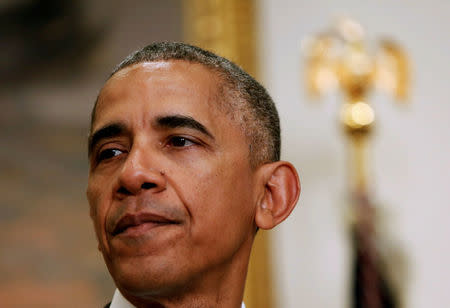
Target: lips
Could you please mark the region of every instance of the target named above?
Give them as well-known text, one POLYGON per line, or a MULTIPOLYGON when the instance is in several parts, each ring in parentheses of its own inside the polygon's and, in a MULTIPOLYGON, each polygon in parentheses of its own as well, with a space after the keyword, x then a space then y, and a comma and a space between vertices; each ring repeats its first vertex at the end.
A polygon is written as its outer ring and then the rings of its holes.
POLYGON ((174 224, 178 224, 178 222, 161 216, 150 213, 142 213, 140 214, 127 214, 120 219, 117 223, 113 230, 112 235, 114 236, 125 233, 129 233, 142 231, 144 232, 155 227, 174 224))

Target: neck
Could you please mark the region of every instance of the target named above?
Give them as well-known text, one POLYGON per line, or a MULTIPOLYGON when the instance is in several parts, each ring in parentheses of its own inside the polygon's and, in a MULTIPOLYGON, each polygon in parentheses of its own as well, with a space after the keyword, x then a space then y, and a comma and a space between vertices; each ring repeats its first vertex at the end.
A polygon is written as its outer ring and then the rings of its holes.
POLYGON ((124 290, 120 290, 126 299, 138 308, 170 308, 174 307, 195 308, 224 307, 222 308, 240 308, 242 302, 248 265, 253 238, 252 238, 224 264, 217 265, 216 267, 200 274, 180 287, 174 288, 160 295, 140 296, 135 296, 129 293, 124 290))

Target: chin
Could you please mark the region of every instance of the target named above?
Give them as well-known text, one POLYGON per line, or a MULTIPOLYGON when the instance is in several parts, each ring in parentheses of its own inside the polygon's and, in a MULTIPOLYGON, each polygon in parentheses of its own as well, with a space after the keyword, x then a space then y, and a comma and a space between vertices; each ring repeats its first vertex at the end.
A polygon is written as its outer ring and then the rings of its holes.
POLYGON ((161 296, 169 294, 173 292, 181 285, 180 280, 181 275, 172 275, 174 269, 172 265, 170 268, 166 262, 155 262, 155 260, 142 260, 142 257, 138 257, 130 260, 118 260, 113 264, 108 267, 117 287, 122 291, 134 296, 140 297, 145 296, 161 296))

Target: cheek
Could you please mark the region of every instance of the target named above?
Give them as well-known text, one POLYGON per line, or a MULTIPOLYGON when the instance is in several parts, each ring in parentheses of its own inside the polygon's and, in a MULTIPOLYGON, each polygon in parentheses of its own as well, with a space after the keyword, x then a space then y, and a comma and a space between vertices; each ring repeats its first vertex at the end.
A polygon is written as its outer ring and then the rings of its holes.
POLYGON ((205 231, 211 236, 218 236, 211 231, 225 232, 223 231, 240 233, 246 228, 252 225, 252 218, 254 214, 252 213, 251 186, 251 178, 249 173, 245 167, 238 163, 231 164, 219 163, 212 167, 206 168, 202 172, 190 173, 185 183, 190 186, 183 190, 186 200, 186 205, 192 216, 193 229, 205 231))
POLYGON ((107 209, 106 204, 104 189, 105 189, 104 185, 99 185, 97 181, 89 179, 87 193, 87 198, 89 203, 90 209, 90 215, 92 220, 94 224, 95 230, 100 241, 102 239, 106 214, 107 209))

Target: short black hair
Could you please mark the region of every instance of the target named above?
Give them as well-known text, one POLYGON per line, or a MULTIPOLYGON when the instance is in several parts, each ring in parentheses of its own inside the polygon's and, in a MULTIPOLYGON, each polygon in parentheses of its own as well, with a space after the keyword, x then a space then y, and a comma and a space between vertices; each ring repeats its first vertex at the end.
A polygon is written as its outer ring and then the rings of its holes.
MULTIPOLYGON (((139 63, 160 61, 179 60, 200 64, 217 73, 223 82, 224 100, 234 118, 238 120, 249 142, 249 153, 252 166, 256 167, 264 163, 280 160, 280 149, 281 145, 279 117, 275 104, 263 86, 236 64, 207 50, 181 42, 159 42, 154 43, 134 52, 128 56, 119 64, 115 67, 108 79, 122 69, 139 63)), ((91 116, 91 129, 95 118, 96 106, 98 101, 97 97, 91 116)))

